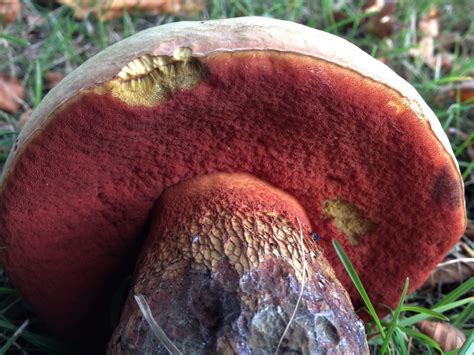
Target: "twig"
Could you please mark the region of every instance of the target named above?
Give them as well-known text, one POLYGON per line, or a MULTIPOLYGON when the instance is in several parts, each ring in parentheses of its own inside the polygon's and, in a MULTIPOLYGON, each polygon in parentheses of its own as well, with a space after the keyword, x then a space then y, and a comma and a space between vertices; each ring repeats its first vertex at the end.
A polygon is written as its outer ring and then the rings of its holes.
POLYGON ((277 347, 274 354, 277 354, 280 347, 296 315, 297 310, 301 301, 305 285, 306 267, 305 248, 304 250, 303 233, 301 223, 299 218, 297 216, 297 219, 299 226, 300 233, 301 251, 303 270, 303 272, 300 292, 294 309, 292 314, 286 327, 280 339, 277 347))
POLYGON ((172 355, 182 355, 182 353, 172 342, 168 337, 162 328, 158 325, 153 316, 150 308, 147 302, 142 294, 134 295, 134 298, 140 309, 145 319, 156 337, 168 351, 172 355))

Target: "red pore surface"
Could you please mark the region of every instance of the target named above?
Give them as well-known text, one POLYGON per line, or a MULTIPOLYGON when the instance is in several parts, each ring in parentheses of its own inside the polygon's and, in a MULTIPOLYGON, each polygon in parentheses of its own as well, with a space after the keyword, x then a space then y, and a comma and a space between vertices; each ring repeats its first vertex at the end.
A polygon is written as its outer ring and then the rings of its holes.
POLYGON ((327 257, 358 308, 361 302, 332 248, 331 239, 335 237, 342 243, 356 267, 374 302, 392 305, 398 300, 405 278, 409 276, 412 289, 420 285, 433 267, 455 242, 464 228, 461 184, 453 163, 425 123, 410 110, 390 105, 394 93, 382 86, 342 68, 308 57, 272 52, 220 54, 206 59, 207 76, 194 90, 178 92, 167 101, 152 108, 130 107, 109 95, 85 94, 71 102, 28 144, 5 181, 0 208, 0 234, 6 247, 3 257, 6 269, 14 284, 42 317, 54 328, 65 333, 73 330, 78 334, 107 329, 109 303, 120 279, 132 266, 146 231, 147 220, 155 201, 166 187, 194 176, 220 172, 248 172, 286 191, 295 197, 305 209, 327 257), (358 245, 351 245, 347 238, 323 212, 324 200, 348 200, 377 226, 368 234, 361 237, 358 245))

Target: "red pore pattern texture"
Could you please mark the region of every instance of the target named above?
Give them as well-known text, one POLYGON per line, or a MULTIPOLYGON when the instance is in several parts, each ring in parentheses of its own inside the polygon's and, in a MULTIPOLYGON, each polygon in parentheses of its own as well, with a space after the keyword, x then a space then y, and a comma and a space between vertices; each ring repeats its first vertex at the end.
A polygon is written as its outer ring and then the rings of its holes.
POLYGON ((395 92, 349 70, 310 57, 266 51, 215 54, 201 60, 207 71, 206 77, 191 90, 177 92, 164 102, 154 107, 131 107, 107 94, 84 93, 71 100, 24 149, 3 184, 0 209, 0 233, 5 246, 3 257, 5 266, 13 282, 38 313, 55 328, 66 332, 71 329, 91 330, 91 325, 104 326, 107 319, 108 303, 123 272, 129 270, 142 243, 148 217, 155 201, 166 187, 195 176, 219 172, 248 172, 288 192, 298 200, 305 210, 329 260, 357 307, 361 306, 360 299, 337 258, 331 244, 331 238, 337 238, 349 254, 374 302, 392 305, 398 300, 405 278, 409 275, 411 289, 421 285, 431 269, 453 245, 464 228, 462 185, 452 159, 438 142, 426 122, 415 114, 395 92), (327 201, 369 221, 371 228, 359 229, 367 233, 355 236, 356 243, 334 222, 338 211, 323 212, 327 201))

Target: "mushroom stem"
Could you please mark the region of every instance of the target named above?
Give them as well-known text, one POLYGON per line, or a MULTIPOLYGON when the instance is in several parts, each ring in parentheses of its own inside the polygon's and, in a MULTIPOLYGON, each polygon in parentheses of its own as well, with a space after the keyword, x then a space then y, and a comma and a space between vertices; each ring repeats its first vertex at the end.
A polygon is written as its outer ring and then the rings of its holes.
POLYGON ((153 320, 175 346, 183 353, 269 353, 282 352, 314 353, 331 349, 337 352, 367 353, 367 347, 363 325, 354 312, 347 293, 336 278, 317 243, 310 238, 311 230, 305 211, 292 196, 249 175, 243 174, 217 174, 196 178, 179 184, 165 191, 158 201, 151 230, 138 264, 136 276, 120 321, 109 344, 109 354, 136 353, 167 353, 166 343, 156 336, 133 297, 141 294, 150 308, 153 320))

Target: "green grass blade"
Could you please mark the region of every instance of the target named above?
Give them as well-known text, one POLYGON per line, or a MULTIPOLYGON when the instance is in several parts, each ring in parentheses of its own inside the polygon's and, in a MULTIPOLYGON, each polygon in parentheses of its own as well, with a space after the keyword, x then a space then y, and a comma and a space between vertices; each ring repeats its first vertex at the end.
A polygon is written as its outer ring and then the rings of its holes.
POLYGON ((474 289, 474 277, 471 277, 471 278, 459 286, 444 297, 438 302, 437 302, 433 308, 436 308, 453 302, 457 300, 463 295, 468 292, 474 289))
POLYGON ((418 306, 410 305, 405 305, 401 308, 403 312, 416 312, 422 314, 426 314, 430 316, 431 317, 446 321, 450 321, 448 317, 442 314, 426 308, 418 306))
POLYGON ((438 343, 430 337, 424 334, 407 327, 399 327, 404 333, 422 342, 430 347, 435 349, 439 351, 439 352, 443 354, 443 352, 438 343))
POLYGON ((0 38, 3 38, 10 42, 22 47, 27 47, 30 45, 29 41, 19 37, 10 35, 9 34, 3 33, 0 32, 0 38))
POLYGON ((326 28, 332 28, 331 33, 337 33, 338 31, 337 24, 334 17, 333 10, 334 12, 334 7, 332 1, 333 0, 322 0, 321 5, 322 9, 321 9, 325 19, 326 23, 326 28))
MULTIPOLYGON (((59 343, 46 337, 35 334, 24 330, 21 334, 22 338, 23 338, 32 344, 38 347, 51 353, 58 353, 61 349, 59 343)), ((8 321, 4 319, 0 319, 0 329, 4 328, 3 329, 15 332, 17 331, 18 327, 8 321)))
POLYGON ((398 354, 403 355, 407 355, 409 354, 407 346, 407 343, 403 333, 397 326, 394 331, 393 338, 395 349, 395 353, 398 354))
POLYGON ((322 29, 326 32, 334 32, 345 26, 349 24, 355 23, 367 17, 373 16, 374 15, 373 11, 372 13, 364 13, 347 18, 322 29))
POLYGON ((473 354, 474 352, 474 331, 471 331, 468 337, 461 348, 459 350, 458 355, 464 355, 473 354))
POLYGON ((352 281, 356 287, 372 317, 380 333, 383 340, 385 340, 385 332, 383 327, 378 316, 368 295, 356 271, 348 257, 342 247, 337 241, 338 240, 333 239, 333 245, 341 261, 349 275, 352 281))
POLYGON ((28 326, 29 322, 27 319, 14 333, 7 341, 0 350, 0 354, 6 354, 7 352, 15 342, 17 338, 21 335, 25 328, 28 326))
POLYGON ((5 295, 17 295, 17 291, 15 289, 3 287, 0 287, 0 294, 5 295))
POLYGON ((394 311, 391 322, 388 329, 381 348, 379 352, 379 354, 383 355, 387 351, 395 328, 397 323, 405 300, 409 285, 409 280, 407 276, 405 283, 403 291, 398 304, 395 310, 394 311))
MULTIPOLYGON (((441 306, 431 309, 435 312, 439 313, 443 313, 452 309, 462 306, 466 304, 470 304, 474 303, 474 297, 471 297, 454 302, 441 306)), ((431 316, 426 314, 418 314, 401 320, 399 323, 400 326, 409 326, 417 323, 424 320, 431 318, 431 316)))
POLYGON ((471 145, 474 140, 474 132, 470 134, 470 135, 462 144, 457 147, 455 152, 456 156, 460 155, 465 149, 471 145))
POLYGON ((35 92, 34 101, 34 107, 37 107, 41 101, 42 97, 43 87, 43 78, 41 64, 39 60, 38 59, 35 63, 35 87, 34 94, 35 92))
POLYGON ((474 318, 474 303, 471 303, 462 311, 456 316, 452 322, 452 325, 459 328, 463 327, 466 322, 471 319, 474 318))

